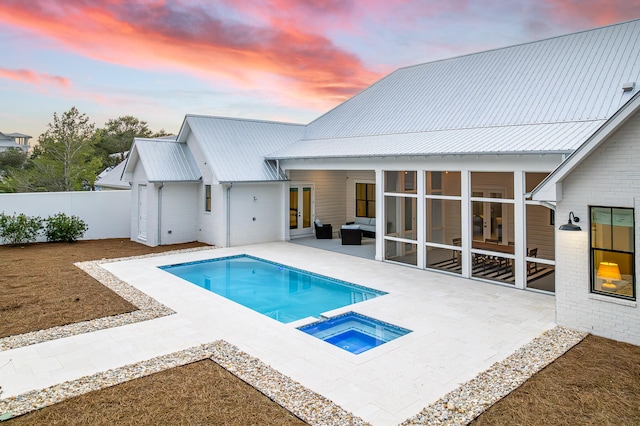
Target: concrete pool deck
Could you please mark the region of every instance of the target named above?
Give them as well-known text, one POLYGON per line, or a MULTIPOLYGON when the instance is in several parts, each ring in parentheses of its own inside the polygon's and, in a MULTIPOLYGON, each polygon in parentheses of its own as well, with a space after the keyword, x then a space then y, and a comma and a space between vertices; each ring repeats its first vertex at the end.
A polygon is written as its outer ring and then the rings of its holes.
POLYGON ((346 410, 375 425, 397 424, 417 414, 426 406, 506 357, 545 331, 554 327, 555 303, 553 296, 523 291, 442 274, 350 256, 284 242, 175 254, 103 264, 102 267, 176 312, 165 317, 73 336, 0 352, 0 383, 4 398, 221 339, 232 344, 306 387, 328 398, 346 410), (156 266, 243 253, 388 292, 385 296, 332 311, 332 315, 351 310, 414 331, 409 334, 359 355, 354 355, 295 329, 297 324, 282 324, 160 270, 156 266))

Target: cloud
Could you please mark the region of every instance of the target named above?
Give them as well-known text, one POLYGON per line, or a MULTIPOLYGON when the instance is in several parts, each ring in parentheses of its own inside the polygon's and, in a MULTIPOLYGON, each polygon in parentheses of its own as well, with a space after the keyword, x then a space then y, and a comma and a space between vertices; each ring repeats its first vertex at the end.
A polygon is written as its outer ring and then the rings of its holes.
POLYGON ((71 87, 71 82, 66 78, 33 71, 24 69, 9 69, 0 67, 0 78, 8 79, 21 82, 35 85, 41 87, 49 87, 53 86, 57 88, 61 88, 65 89, 71 87))
MULTIPOLYGON (((259 89, 268 81, 296 102, 308 97, 334 105, 366 87, 382 75, 369 70, 356 55, 337 46, 327 36, 305 29, 304 23, 275 14, 269 17, 246 19, 242 10, 229 3, 219 7, 189 3, 109 1, 100 6, 90 0, 70 0, 64 1, 36 0, 28 2, 9 0, 0 2, 0 22, 25 28, 57 43, 62 49, 98 60, 134 68, 186 71, 204 79, 217 79, 244 89, 259 89)), ((342 2, 316 2, 310 2, 306 12, 340 10, 342 2)), ((300 10, 293 2, 273 0, 283 14, 289 8, 300 10)))

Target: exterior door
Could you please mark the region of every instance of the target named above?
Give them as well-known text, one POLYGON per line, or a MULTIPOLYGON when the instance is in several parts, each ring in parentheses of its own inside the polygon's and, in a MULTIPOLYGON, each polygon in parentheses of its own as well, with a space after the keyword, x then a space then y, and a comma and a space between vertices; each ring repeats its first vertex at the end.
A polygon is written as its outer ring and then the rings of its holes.
POLYGON ((138 188, 138 239, 146 240, 147 235, 146 230, 147 232, 147 185, 139 185, 138 188))
MULTIPOLYGON (((478 241, 483 241, 490 239, 502 241, 502 227, 503 219, 502 204, 498 202, 472 202, 473 225, 473 240, 478 241)), ((503 196, 503 192, 495 190, 487 190, 483 191, 474 191, 472 194, 473 197, 482 198, 496 198, 501 199, 503 196)))
POLYGON ((290 186, 289 207, 289 220, 290 236, 299 236, 313 233, 312 226, 313 186, 311 185, 294 185, 290 186))

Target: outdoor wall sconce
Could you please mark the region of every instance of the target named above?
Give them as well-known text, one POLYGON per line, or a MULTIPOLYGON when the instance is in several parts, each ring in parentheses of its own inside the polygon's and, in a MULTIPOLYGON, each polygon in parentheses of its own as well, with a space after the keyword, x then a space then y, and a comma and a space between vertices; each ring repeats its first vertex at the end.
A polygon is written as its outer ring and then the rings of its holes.
POLYGON ((564 224, 559 227, 560 230, 571 231, 581 231, 581 227, 572 223, 572 218, 577 223, 581 220, 572 213, 574 212, 570 212, 569 217, 568 223, 564 224))

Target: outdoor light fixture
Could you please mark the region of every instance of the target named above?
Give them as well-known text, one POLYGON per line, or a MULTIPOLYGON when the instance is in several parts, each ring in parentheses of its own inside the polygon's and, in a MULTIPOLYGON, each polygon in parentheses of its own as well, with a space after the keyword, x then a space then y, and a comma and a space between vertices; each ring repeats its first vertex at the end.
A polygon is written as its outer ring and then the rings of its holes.
POLYGON ((572 223, 572 218, 577 223, 581 220, 572 213, 574 212, 570 212, 569 217, 568 223, 564 224, 559 227, 560 230, 573 231, 581 231, 581 229, 579 226, 572 223))
POLYGON ((610 262, 600 262, 597 273, 597 277, 606 281, 602 284, 602 288, 609 291, 614 291, 617 289, 617 285, 611 282, 611 280, 621 280, 621 276, 618 264, 610 262))
POLYGON ((622 87, 623 92, 626 92, 633 91, 635 87, 635 82, 626 82, 628 83, 624 83, 622 87))

